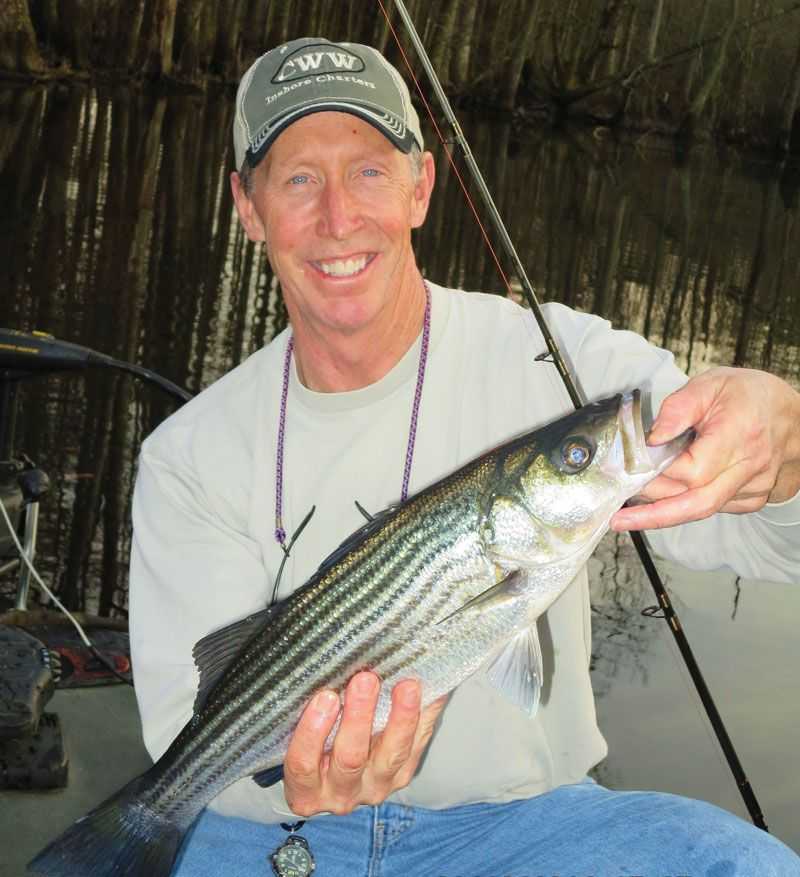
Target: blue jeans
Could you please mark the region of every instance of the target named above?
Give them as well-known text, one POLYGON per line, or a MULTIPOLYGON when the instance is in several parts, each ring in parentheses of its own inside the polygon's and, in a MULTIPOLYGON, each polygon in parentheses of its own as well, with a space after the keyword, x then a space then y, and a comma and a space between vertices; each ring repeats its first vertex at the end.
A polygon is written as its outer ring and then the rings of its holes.
MULTIPOLYGON (((360 808, 347 816, 319 816, 307 821, 299 833, 307 839, 317 864, 314 877, 617 877, 797 877, 800 873, 800 858, 778 840, 725 811, 707 803, 662 793, 611 791, 589 780, 539 796, 504 804, 478 804, 437 811, 390 804, 360 808)), ((183 849, 173 877, 274 877, 269 856, 288 836, 280 826, 228 818, 207 811, 202 814, 183 849)))

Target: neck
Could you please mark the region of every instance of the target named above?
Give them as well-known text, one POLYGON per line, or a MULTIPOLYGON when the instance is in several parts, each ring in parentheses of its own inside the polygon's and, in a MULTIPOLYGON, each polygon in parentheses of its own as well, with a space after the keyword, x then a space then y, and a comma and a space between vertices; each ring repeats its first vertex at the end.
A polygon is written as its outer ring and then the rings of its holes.
POLYGON ((380 380, 395 366, 414 343, 422 330, 425 307, 425 289, 421 275, 417 272, 408 290, 396 296, 374 321, 356 329, 345 331, 313 326, 302 320, 292 322, 294 341, 294 354, 299 378, 306 387, 317 392, 344 392, 363 388, 380 380))

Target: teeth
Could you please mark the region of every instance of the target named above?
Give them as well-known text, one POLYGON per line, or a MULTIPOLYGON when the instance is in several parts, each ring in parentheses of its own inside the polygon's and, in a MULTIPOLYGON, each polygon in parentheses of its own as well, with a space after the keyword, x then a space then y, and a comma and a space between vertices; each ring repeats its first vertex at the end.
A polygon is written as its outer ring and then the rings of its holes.
POLYGON ((322 271, 331 276, 341 277, 353 275, 361 271, 365 268, 368 261, 367 255, 351 259, 317 263, 322 271))

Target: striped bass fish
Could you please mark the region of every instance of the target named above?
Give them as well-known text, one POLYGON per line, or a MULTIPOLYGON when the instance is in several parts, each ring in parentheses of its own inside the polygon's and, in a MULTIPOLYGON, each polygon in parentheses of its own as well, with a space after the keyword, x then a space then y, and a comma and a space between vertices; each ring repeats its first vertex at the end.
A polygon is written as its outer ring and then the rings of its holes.
POLYGON ((322 687, 342 691, 355 671, 373 669, 383 681, 373 731, 386 726, 394 683, 413 676, 422 681, 424 707, 484 667, 492 683, 530 715, 536 711, 543 668, 535 621, 567 587, 607 529, 612 515, 673 461, 692 439, 691 431, 662 446, 648 448, 640 394, 636 391, 592 404, 488 452, 399 505, 378 514, 329 556, 307 583, 282 602, 209 635, 194 647, 200 681, 194 714, 163 756, 147 771, 70 828, 30 862, 29 871, 47 877, 165 877, 170 873, 183 837, 203 808, 224 788, 247 775, 266 786, 281 779, 283 754, 306 703, 322 687))

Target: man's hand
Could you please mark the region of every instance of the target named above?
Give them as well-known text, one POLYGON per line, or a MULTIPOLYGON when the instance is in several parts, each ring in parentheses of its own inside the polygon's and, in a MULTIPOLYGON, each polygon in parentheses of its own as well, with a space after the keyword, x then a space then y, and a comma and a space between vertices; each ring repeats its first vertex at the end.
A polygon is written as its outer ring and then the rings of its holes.
POLYGON ((403 680, 392 691, 392 707, 386 727, 379 735, 372 736, 373 717, 381 683, 372 672, 360 672, 353 677, 346 689, 341 722, 330 751, 324 752, 324 745, 339 713, 339 696, 333 691, 320 691, 307 706, 294 733, 284 760, 284 783, 286 799, 293 813, 305 817, 321 812, 347 814, 361 804, 379 804, 393 792, 409 783, 432 735, 435 723, 446 701, 444 696, 420 712, 421 684, 414 680, 403 680))
POLYGON ((666 527, 707 517, 716 512, 746 513, 758 510, 767 502, 779 502, 792 498, 800 488, 800 395, 784 381, 766 372, 735 368, 720 368, 711 370, 691 380, 682 388, 665 399, 648 440, 651 445, 662 444, 693 425, 698 438, 660 477, 651 482, 642 495, 652 503, 624 508, 612 518, 611 527, 616 530, 633 530, 666 527))

